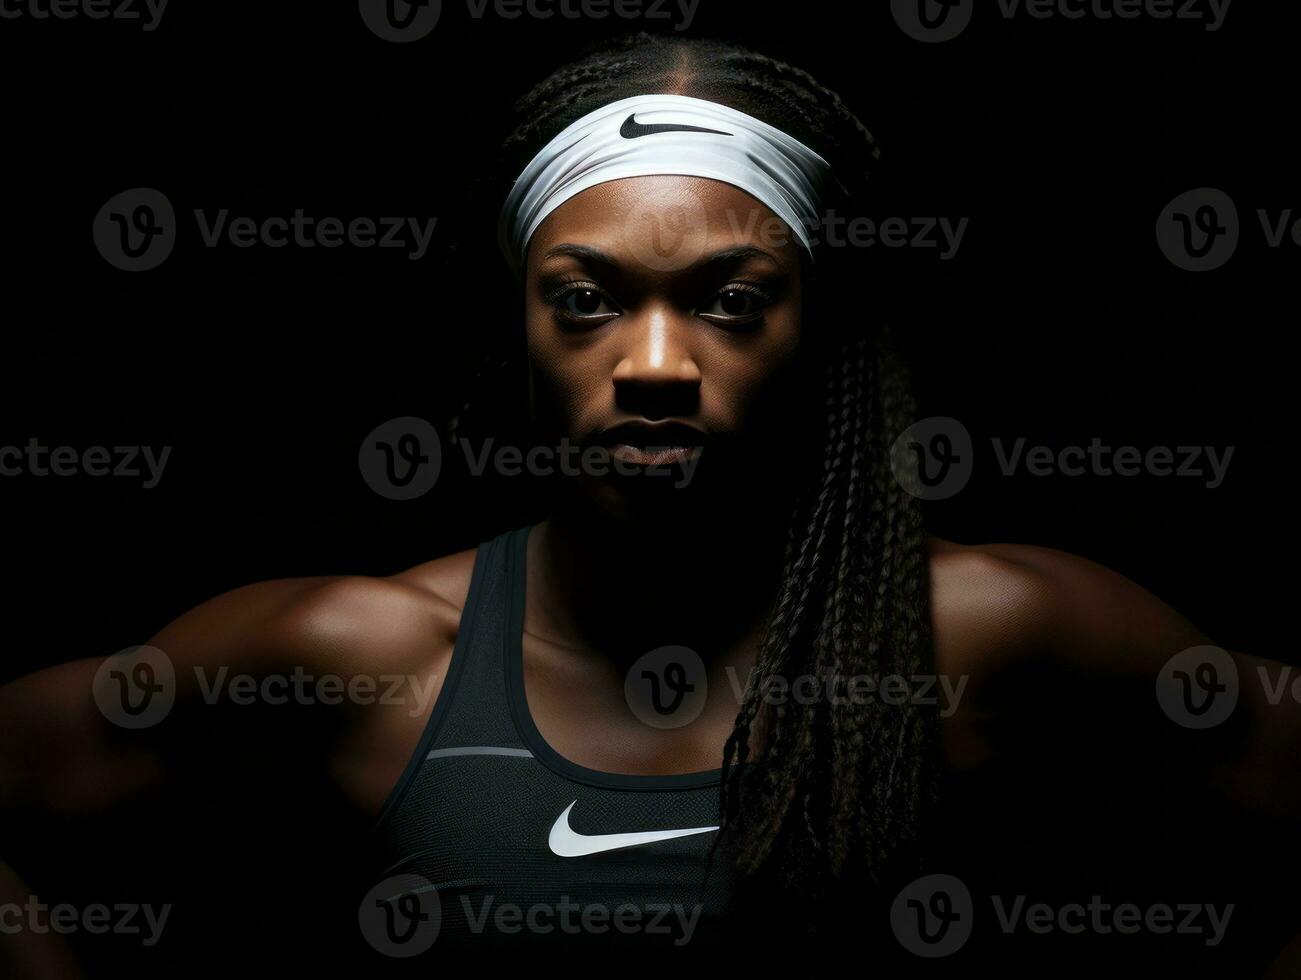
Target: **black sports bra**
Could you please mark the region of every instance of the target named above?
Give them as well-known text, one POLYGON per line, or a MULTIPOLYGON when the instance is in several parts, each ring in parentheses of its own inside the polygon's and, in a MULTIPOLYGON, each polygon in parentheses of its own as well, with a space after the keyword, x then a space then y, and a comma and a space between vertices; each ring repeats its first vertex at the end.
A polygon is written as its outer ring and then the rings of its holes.
POLYGON ((401 958, 426 947, 434 958, 452 951, 569 948, 649 951, 719 949, 737 924, 733 854, 721 842, 707 876, 706 865, 717 834, 720 770, 669 776, 619 775, 584 768, 560 756, 542 738, 529 713, 523 687, 522 644, 527 528, 510 531, 480 546, 448 674, 417 749, 385 805, 373 835, 375 888, 362 909, 362 925, 371 944, 401 958))

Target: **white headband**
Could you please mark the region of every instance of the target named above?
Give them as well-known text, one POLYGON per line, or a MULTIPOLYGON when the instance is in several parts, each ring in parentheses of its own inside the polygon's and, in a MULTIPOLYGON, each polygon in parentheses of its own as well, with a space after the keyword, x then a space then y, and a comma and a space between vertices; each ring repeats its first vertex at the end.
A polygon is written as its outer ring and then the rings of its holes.
POLYGON ((710 178, 738 187, 763 203, 792 229, 803 247, 813 254, 808 229, 816 224, 821 200, 832 177, 829 165, 819 154, 789 135, 745 113, 714 102, 673 94, 634 96, 602 106, 567 127, 538 152, 513 185, 501 212, 499 243, 514 271, 520 269, 530 237, 553 210, 580 192, 600 183, 635 176, 680 175, 710 178))

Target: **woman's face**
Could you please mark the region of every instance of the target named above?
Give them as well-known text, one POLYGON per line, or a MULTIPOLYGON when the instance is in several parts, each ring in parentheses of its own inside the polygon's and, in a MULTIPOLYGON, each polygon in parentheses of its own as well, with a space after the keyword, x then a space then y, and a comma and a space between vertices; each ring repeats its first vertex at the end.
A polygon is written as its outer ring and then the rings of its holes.
POLYGON ((779 448, 768 443, 782 427, 795 372, 790 371, 800 346, 802 293, 800 246, 787 227, 767 208, 740 189, 718 181, 686 176, 645 176, 606 182, 579 193, 550 214, 530 240, 525 271, 527 339, 536 416, 546 434, 584 446, 601 446, 626 469, 676 467, 684 473, 717 452, 774 455, 779 448))

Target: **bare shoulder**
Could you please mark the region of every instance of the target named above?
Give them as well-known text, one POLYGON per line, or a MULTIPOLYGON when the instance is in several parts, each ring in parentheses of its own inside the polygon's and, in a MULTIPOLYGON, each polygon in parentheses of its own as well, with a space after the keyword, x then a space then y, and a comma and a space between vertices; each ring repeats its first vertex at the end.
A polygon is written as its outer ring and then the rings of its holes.
POLYGON ((965 545, 934 538, 930 542, 931 603, 937 673, 954 696, 945 715, 944 740, 947 761, 954 771, 977 768, 997 756, 1009 757, 1025 747, 1009 734, 1018 730, 1026 743, 1043 737, 1044 710, 1063 720, 1080 716, 1072 709, 1072 698, 1087 696, 1088 685, 1061 682, 1069 678, 1090 677, 1118 693, 1123 687, 1146 690, 1170 655, 1208 641, 1195 626, 1143 587, 1104 565, 1057 549, 1010 543, 965 545))
MULTIPOLYGON (((476 553, 471 549, 387 577, 327 576, 266 581, 231 590, 194 607, 158 632, 148 643, 164 652, 174 669, 176 706, 167 723, 129 732, 108 722, 92 695, 101 658, 74 659, 0 686, 0 817, 19 808, 35 813, 88 814, 168 781, 164 749, 210 728, 203 704, 212 702, 214 688, 237 675, 269 679, 298 673, 347 679, 395 675, 417 679, 425 711, 438 696, 453 649, 476 553), (205 721, 196 728, 172 722, 185 713, 205 721)), ((313 703, 344 705, 332 718, 346 719, 337 742, 320 753, 354 797, 373 810, 396 778, 423 722, 404 705, 367 707, 376 699, 319 699, 313 703), (380 747, 364 750, 370 735, 380 747)), ((227 712, 215 716, 232 722, 248 716, 227 712)))
POLYGON ((394 576, 388 580, 397 584, 417 589, 437 599, 458 613, 463 609, 467 598, 477 554, 477 548, 472 548, 432 560, 413 567, 394 576))
POLYGON ((469 549, 418 565, 391 576, 340 575, 266 581, 234 589, 193 608, 163 629, 150 642, 175 659, 196 662, 217 662, 255 673, 302 667, 343 675, 371 671, 438 667, 429 660, 450 658, 474 565, 476 549, 469 549))
POLYGON ((943 669, 964 673, 979 673, 1032 660, 1038 663, 1052 661, 1077 668, 1127 671, 1141 664, 1145 669, 1153 655, 1167 656, 1208 639, 1191 622, 1139 584, 1100 563, 1057 549, 1032 545, 1004 543, 968 545, 932 538, 930 544, 931 596, 937 660, 943 669))

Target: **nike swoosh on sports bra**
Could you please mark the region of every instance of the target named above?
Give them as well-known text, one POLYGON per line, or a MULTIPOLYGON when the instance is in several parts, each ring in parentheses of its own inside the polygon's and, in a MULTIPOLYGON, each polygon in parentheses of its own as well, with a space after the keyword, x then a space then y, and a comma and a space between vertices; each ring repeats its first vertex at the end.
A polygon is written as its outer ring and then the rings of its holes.
POLYGON ((594 943, 629 950, 714 948, 738 924, 734 855, 723 840, 706 879, 707 856, 717 836, 719 770, 668 776, 620 775, 588 769, 563 758, 543 740, 530 714, 523 690, 522 642, 527 528, 504 534, 480 546, 447 677, 418 746, 386 803, 372 837, 375 882, 402 875, 419 875, 436 889, 439 921, 429 957, 453 949, 590 945, 594 943))

